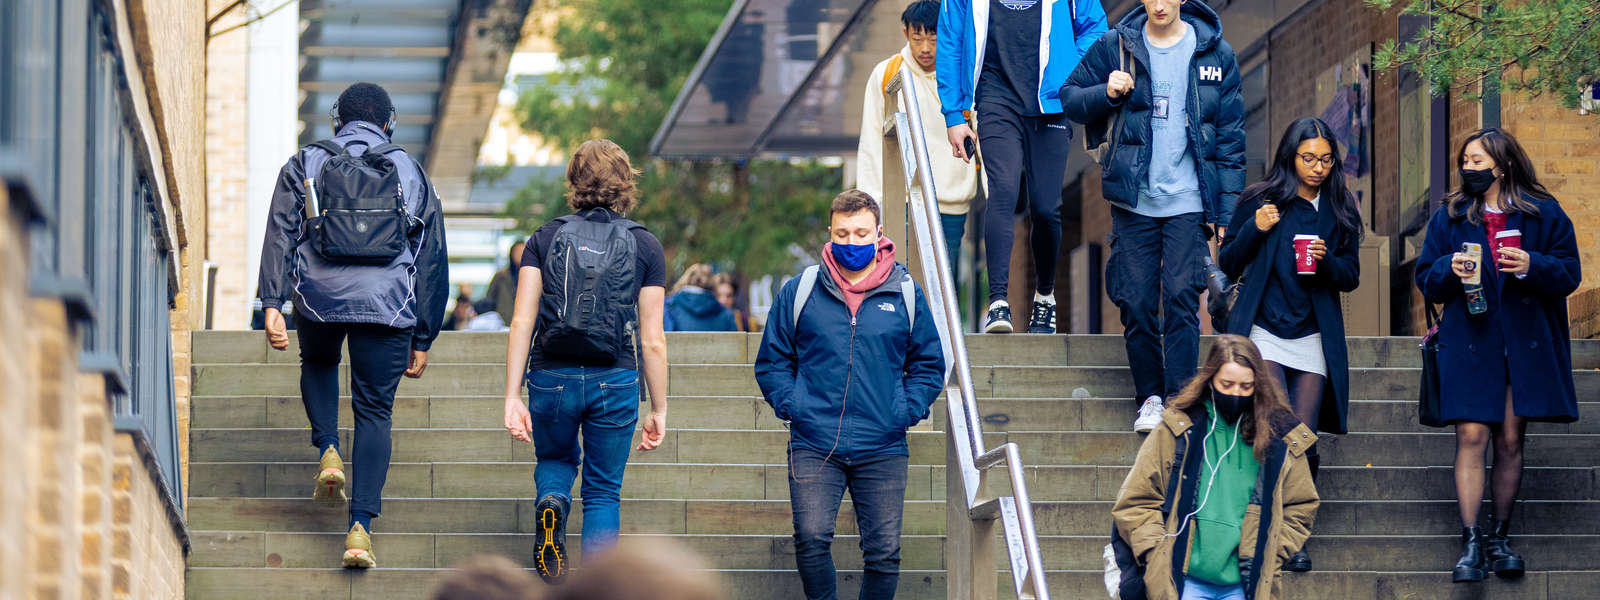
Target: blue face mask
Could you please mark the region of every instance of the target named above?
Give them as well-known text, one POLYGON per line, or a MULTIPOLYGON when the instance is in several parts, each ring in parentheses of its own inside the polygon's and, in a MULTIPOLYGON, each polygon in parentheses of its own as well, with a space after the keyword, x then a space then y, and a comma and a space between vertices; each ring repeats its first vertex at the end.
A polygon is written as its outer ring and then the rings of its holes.
POLYGON ((866 268, 872 262, 877 252, 877 243, 863 244, 841 244, 836 242, 831 244, 832 255, 839 266, 850 271, 860 271, 866 268))

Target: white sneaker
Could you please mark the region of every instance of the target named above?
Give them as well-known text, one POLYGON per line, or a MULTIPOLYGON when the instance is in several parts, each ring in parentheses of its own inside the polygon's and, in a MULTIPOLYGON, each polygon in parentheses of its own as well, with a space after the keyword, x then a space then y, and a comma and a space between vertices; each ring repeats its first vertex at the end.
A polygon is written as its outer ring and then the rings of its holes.
POLYGON ((1152 395, 1146 399, 1139 409, 1133 428, 1136 433, 1147 433, 1155 429, 1161 423, 1164 407, 1162 397, 1152 395))

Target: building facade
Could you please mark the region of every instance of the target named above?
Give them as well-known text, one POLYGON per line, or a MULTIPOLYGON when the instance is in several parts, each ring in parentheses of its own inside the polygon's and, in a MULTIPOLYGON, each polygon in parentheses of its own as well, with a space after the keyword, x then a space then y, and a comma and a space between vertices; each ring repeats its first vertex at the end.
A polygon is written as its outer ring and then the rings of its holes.
POLYGON ((0 503, 0 598, 181 598, 189 543, 185 526, 182 458, 186 438, 190 331, 200 323, 204 227, 203 89, 206 15, 201 4, 136 0, 25 0, 0 3, 0 197, 0 265, 0 318, 10 350, 0 362, 8 393, 0 394, 0 503))

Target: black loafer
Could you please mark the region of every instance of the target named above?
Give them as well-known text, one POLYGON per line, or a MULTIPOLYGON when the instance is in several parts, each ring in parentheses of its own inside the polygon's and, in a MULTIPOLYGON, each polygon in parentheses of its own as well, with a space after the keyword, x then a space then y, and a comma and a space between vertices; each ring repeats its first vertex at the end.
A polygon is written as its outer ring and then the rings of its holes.
POLYGON ((1285 562, 1282 567, 1283 570, 1293 572, 1308 572, 1312 570, 1312 562, 1305 550, 1298 551, 1285 562))

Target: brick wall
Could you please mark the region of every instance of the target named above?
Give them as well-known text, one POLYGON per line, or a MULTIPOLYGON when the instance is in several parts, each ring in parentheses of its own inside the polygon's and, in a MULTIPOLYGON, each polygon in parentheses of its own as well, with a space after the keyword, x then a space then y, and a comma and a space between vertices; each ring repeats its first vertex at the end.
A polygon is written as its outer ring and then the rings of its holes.
POLYGON ((0 358, 0 375, 7 384, 7 394, 0 394, 0 475, 6 483, 0 490, 0 575, 0 598, 182 599, 185 555, 147 464, 136 450, 131 435, 114 433, 103 375, 80 373, 77 362, 79 343, 61 301, 27 298, 26 235, 7 210, 0 222, 0 327, 18 333, 13 351, 0 358))
MULTIPOLYGON (((29 481, 32 461, 29 457, 33 431, 22 424, 31 421, 34 403, 31 399, 36 395, 30 360, 25 352, 14 351, 0 355, 0 379, 7 382, 8 393, 0 394, 0 482, 29 481)), ((22 598, 31 596, 32 563, 28 537, 22 533, 28 531, 27 506, 33 500, 31 491, 16 485, 0 485, 0 558, 0 598, 22 598)), ((27 325, 29 306, 25 286, 13 281, 0 280, 0 329, 26 348, 32 348, 34 333, 27 325)), ((27 244, 21 228, 11 217, 12 209, 5 186, 0 186, 0 204, 5 210, 0 212, 0 278, 8 278, 25 271, 27 264, 27 244)))
MULTIPOLYGON (((1539 178, 1560 202, 1563 209, 1572 220, 1576 231, 1583 268, 1584 289, 1600 287, 1600 197, 1594 193, 1600 186, 1600 115, 1578 115, 1577 109, 1563 109, 1555 99, 1508 95, 1502 101, 1502 125, 1520 141, 1533 164, 1539 178)), ((1574 314, 1574 321, 1581 316, 1574 314)))
MULTIPOLYGON (((250 300, 255 284, 253 273, 247 273, 248 180, 248 63, 249 39, 248 30, 240 30, 214 38, 208 45, 206 65, 205 131, 207 218, 206 256, 218 266, 212 305, 214 327, 218 329, 246 329, 250 318, 250 300)), ((242 10, 232 10, 212 26, 216 32, 242 23, 248 15, 242 10)), ((231 4, 233 0, 208 0, 208 11, 213 14, 231 4)))

